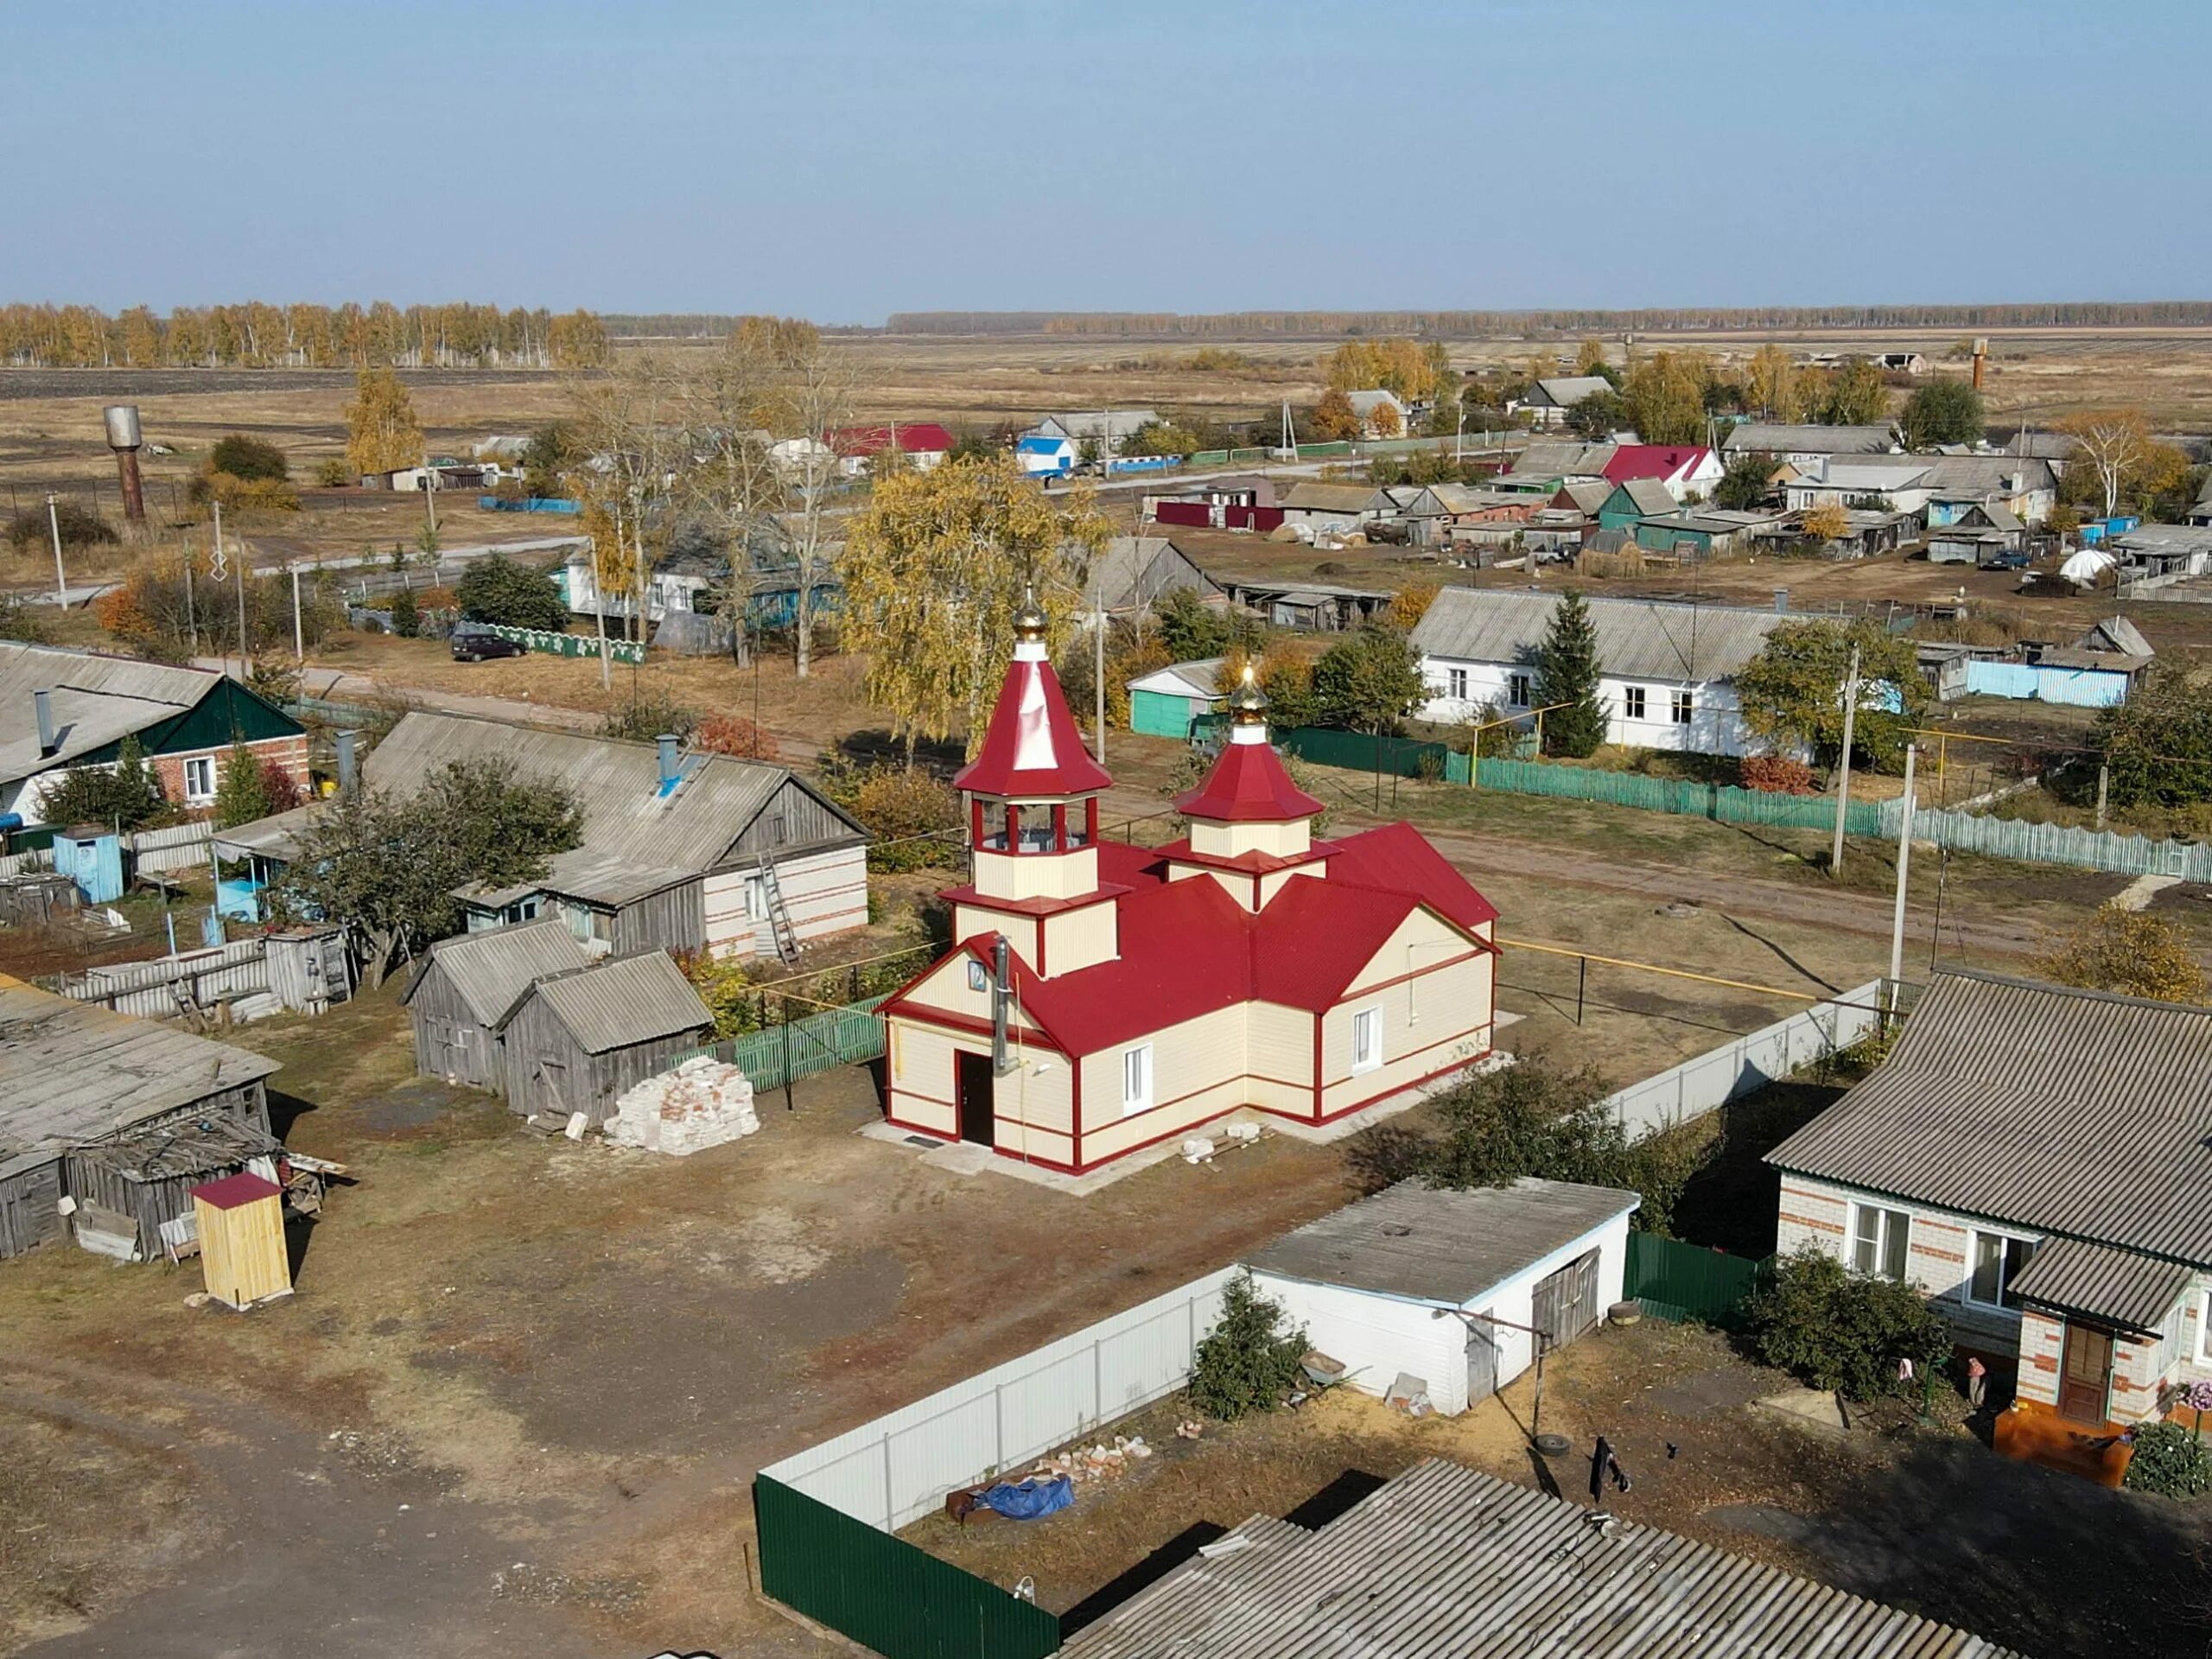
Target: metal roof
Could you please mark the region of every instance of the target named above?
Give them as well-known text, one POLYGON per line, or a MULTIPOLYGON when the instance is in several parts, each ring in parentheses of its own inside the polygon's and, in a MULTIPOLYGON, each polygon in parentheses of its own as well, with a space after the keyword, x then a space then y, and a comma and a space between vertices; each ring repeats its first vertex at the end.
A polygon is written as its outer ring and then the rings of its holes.
POLYGON ((1516 476, 1578 476, 1603 477, 1606 467, 1613 461, 1621 446, 1612 442, 1547 442, 1529 444, 1515 459, 1512 472, 1516 476))
POLYGON ((549 976, 589 965, 591 959, 563 919, 546 919, 452 937, 433 945, 401 1000, 409 1002, 434 968, 443 971, 480 1027, 495 1027, 534 982, 549 976))
MULTIPOLYGON (((655 951, 609 961, 539 981, 533 990, 587 1052, 595 1054, 694 1030, 711 1029, 714 1018, 675 962, 664 951, 655 951)), ((530 1000, 526 995, 516 1006, 518 1009, 530 1000)))
POLYGON ((1592 395, 1614 391, 1613 383, 1601 375, 1542 378, 1535 383, 1535 388, 1554 407, 1567 408, 1592 395))
POLYGON ((1245 1258, 1256 1272, 1452 1306, 1465 1306, 1504 1281, 1637 1208, 1641 1199, 1634 1192, 1523 1177, 1509 1186, 1466 1190, 1430 1188, 1416 1179, 1406 1180, 1299 1228, 1245 1258))
POLYGON ((2133 620, 2124 616, 2116 615, 2102 619, 2090 626, 2075 642, 2077 647, 2085 650, 2107 649, 2123 654, 2150 658, 2155 655, 2154 648, 2133 620))
POLYGON ((2062 1313, 2108 1319, 2134 1331, 2157 1333, 2192 1275, 2187 1265, 2072 1239, 2056 1239, 2040 1246, 2010 1289, 2022 1301, 2062 1313))
MULTIPOLYGON (((1363 512, 1378 505, 1379 492, 1370 486, 1332 484, 1308 481, 1298 483, 1279 499, 1279 505, 1286 509, 1335 512, 1363 512)), ((1380 505, 1389 505, 1385 497, 1380 505)))
POLYGON ((1280 1659, 1283 1656, 1356 1655, 1366 1659, 1517 1659, 1535 1654, 1603 1659, 2019 1659, 2018 1655, 1972 1634, 1656 1529, 1619 1521, 1601 1531, 1580 1504, 1433 1459, 1395 1478, 1316 1531, 1260 1516, 1071 1637, 1061 1650, 1065 1659, 1280 1659))
POLYGON ((179 1028, 54 995, 0 976, 0 1175, 67 1146, 90 1141, 273 1074, 280 1066, 263 1056, 200 1038, 179 1028))
MULTIPOLYGON (((1675 512, 1680 505, 1662 482, 1655 479, 1632 479, 1617 485, 1614 494, 1625 496, 1630 507, 1639 514, 1646 516, 1666 516, 1675 512)), ((1613 498, 1609 495, 1605 505, 1609 505, 1613 498)))
MULTIPOLYGON (((1730 678, 1756 656, 1774 628, 1790 619, 1770 610, 1707 607, 1658 601, 1592 597, 1586 601, 1596 628, 1600 666, 1607 675, 1631 678, 1698 681, 1730 678)), ((1447 588, 1438 594, 1411 633, 1411 642, 1426 656, 1456 661, 1522 664, 1532 664, 1560 598, 1560 594, 1447 588)))
POLYGON ((1173 663, 1128 681, 1127 689, 1152 690, 1164 693, 1214 699, 1223 695, 1216 689, 1218 673, 1224 658, 1219 657, 1173 663))
POLYGON ((1794 1172, 1973 1216, 2212 1268, 2212 1010, 1969 973, 1940 974, 1910 1015, 1888 1061, 1768 1155, 1767 1162, 1794 1172))
POLYGON ((1218 594, 1220 589, 1170 537, 1153 536, 1116 536, 1090 562, 1084 583, 1086 598, 1095 591, 1109 611, 1147 607, 1172 584, 1176 574, 1173 566, 1179 563, 1195 581, 1192 585, 1200 594, 1218 594), (1155 576, 1154 567, 1166 557, 1169 569, 1155 576))
POLYGON ((1754 453, 1777 454, 1846 454, 1888 453, 1896 444, 1894 429, 1887 425, 1834 425, 1772 423, 1742 423, 1726 434, 1722 448, 1731 454, 1754 453))
POLYGON ((0 781, 11 781, 73 760, 196 706, 221 683, 223 677, 213 672, 66 649, 0 640, 0 781), (33 693, 48 690, 60 745, 53 754, 40 753, 33 693))

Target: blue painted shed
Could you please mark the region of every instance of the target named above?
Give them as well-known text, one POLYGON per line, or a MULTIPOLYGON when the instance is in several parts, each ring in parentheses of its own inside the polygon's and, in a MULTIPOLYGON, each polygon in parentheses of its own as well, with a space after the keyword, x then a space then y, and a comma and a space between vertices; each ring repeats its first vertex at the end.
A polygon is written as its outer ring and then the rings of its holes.
POLYGON ((51 845, 55 872, 73 877, 88 903, 105 906, 120 899, 124 889, 120 839, 113 832, 79 830, 57 832, 51 845))

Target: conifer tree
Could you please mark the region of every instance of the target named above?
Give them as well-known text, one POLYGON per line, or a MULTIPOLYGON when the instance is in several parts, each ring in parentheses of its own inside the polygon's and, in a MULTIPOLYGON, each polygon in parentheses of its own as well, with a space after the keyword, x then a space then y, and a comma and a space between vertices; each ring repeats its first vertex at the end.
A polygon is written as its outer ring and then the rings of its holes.
POLYGON ((1570 588, 1554 609, 1547 633, 1536 653, 1535 706, 1548 711, 1543 715, 1545 753, 1574 758, 1586 758, 1605 741, 1610 711, 1599 696, 1600 671, 1596 631, 1588 605, 1580 594, 1570 588))
POLYGON ((258 760, 241 741, 234 742, 224 761, 214 804, 214 817, 219 828, 228 829, 270 816, 273 808, 258 760))

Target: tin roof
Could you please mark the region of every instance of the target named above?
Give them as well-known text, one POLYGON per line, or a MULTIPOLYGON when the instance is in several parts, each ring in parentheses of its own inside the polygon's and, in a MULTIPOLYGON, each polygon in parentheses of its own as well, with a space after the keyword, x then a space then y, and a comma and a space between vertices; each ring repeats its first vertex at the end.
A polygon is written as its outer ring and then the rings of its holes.
MULTIPOLYGON (((1597 632, 1599 661, 1605 673, 1630 678, 1699 681, 1730 678, 1758 654, 1773 629, 1790 619, 1770 610, 1692 605, 1659 601, 1592 597, 1586 600, 1597 632)), ((1438 594, 1411 633, 1411 643, 1427 657, 1474 662, 1522 664, 1533 662, 1560 599, 1560 594, 1448 588, 1438 594)))
POLYGON ((1534 390, 1541 393, 1544 401, 1554 406, 1567 408, 1591 396, 1614 390, 1611 381, 1601 375, 1542 378, 1535 382, 1534 390))
POLYGON ((1227 1535, 1243 1547, 1198 1554, 1083 1629, 1060 1649, 1066 1659, 1278 1659, 1279 1656, 1360 1655, 1370 1659, 1468 1659, 1468 1656, 1580 1656, 1583 1659, 1783 1659, 1811 1654, 1865 1659, 2018 1659, 2018 1656, 1972 1634, 1655 1529, 1619 1520, 1600 1530, 1582 1505, 1434 1459, 1389 1482, 1317 1530, 1256 1516, 1227 1535))
POLYGON ((576 969, 539 981, 533 990, 586 1051, 594 1054, 714 1026, 712 1015, 674 961, 664 951, 653 951, 576 969))
POLYGON ((1805 1175, 2062 1236, 2212 1268, 2212 1010, 1979 974, 1941 973, 1910 1016, 1893 1053, 1876 1071, 1769 1154, 1766 1161, 1805 1175))
POLYGON ((563 919, 548 919, 460 935, 434 944, 400 1000, 409 1003, 433 969, 443 971, 480 1026, 494 1027, 535 982, 546 976, 588 965, 591 959, 563 919))
POLYGON ((10 781, 62 765, 195 707, 223 682, 219 673, 68 649, 0 640, 0 781, 10 781), (48 690, 59 742, 54 754, 40 753, 33 693, 48 690))
POLYGON ((1317 815, 1325 809, 1322 802, 1297 787, 1271 744, 1230 742, 1224 745, 1201 785, 1176 798, 1172 804, 1189 817, 1218 822, 1281 822, 1317 815))
POLYGON ((1887 453, 1897 442, 1892 428, 1886 424, 1834 425, 1753 422, 1738 423, 1723 439, 1723 448, 1731 456, 1745 453, 1853 454, 1887 453))
POLYGON ((1529 444, 1516 457, 1512 469, 1514 475, 1525 477, 1546 475, 1603 477, 1620 446, 1612 442, 1546 442, 1529 444))
POLYGON ((1278 505, 1287 510, 1341 512, 1360 512, 1377 505, 1379 492, 1371 486, 1304 481, 1295 484, 1279 499, 1278 505))
POLYGON ((1656 478, 1638 477, 1621 481, 1602 505, 1610 508, 1616 499, 1624 498, 1628 505, 1641 516, 1664 516, 1674 512, 1679 505, 1663 482, 1656 478))
POLYGON ((1638 1207, 1640 1198, 1633 1192, 1524 1177, 1507 1186, 1467 1190, 1431 1189, 1415 1179, 1403 1181, 1298 1229, 1245 1258, 1254 1271, 1450 1306, 1463 1306, 1514 1275, 1638 1207))
POLYGON ((282 1189, 275 1183, 249 1171, 242 1171, 191 1189, 190 1198, 219 1210, 228 1210, 261 1200, 282 1197, 282 1189))
POLYGON ((2009 1289, 2023 1302, 2064 1313, 2107 1319, 2139 1332, 2156 1333, 2162 1329, 2166 1316, 2192 1275, 2185 1264, 2071 1239, 2056 1239, 2041 1245, 2009 1289))
POLYGON ((1088 753, 1051 663, 1018 656, 1009 663, 976 757, 952 779, 956 789, 1014 800, 1099 792, 1111 787, 1112 779, 1088 753))

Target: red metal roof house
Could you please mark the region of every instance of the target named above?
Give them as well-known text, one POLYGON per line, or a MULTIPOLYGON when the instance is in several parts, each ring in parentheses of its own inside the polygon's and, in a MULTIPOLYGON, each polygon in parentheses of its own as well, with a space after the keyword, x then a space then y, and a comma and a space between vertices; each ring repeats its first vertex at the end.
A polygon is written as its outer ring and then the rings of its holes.
POLYGON ((1042 614, 1020 619, 1018 643, 978 755, 954 780, 969 799, 975 876, 944 894, 953 908, 955 947, 887 1001, 887 1116, 899 1128, 993 1147, 1001 1156, 1077 1174, 1245 1108, 1310 1127, 1370 1107, 1489 1055, 1494 1015, 1494 908, 1415 830, 1402 822, 1329 842, 1310 833, 1321 804, 1295 786, 1267 739, 1263 699, 1249 683, 1230 697, 1233 732, 1208 779, 1175 803, 1190 822, 1186 836, 1157 849, 1102 842, 1097 801, 1113 780, 1088 754, 1046 653, 1042 614), (1003 1020, 1004 1060, 995 1063, 995 1033, 1003 1020))
POLYGON ((1619 444, 1603 468, 1603 476, 1615 486, 1646 478, 1661 482, 1678 504, 1693 495, 1708 498, 1725 474, 1725 468, 1711 448, 1688 445, 1630 444, 1619 444))
POLYGON ((887 425, 852 427, 833 429, 825 437, 840 459, 841 470, 851 477, 863 474, 877 455, 894 449, 904 454, 918 470, 928 471, 945 461, 957 442, 946 428, 938 423, 893 423, 887 425))

